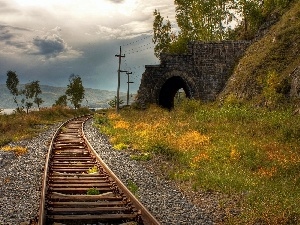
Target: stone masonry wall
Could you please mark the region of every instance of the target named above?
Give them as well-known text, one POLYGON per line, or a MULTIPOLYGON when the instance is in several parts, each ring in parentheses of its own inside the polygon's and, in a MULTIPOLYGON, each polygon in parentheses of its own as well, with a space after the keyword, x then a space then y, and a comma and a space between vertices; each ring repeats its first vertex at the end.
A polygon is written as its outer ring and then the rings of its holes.
POLYGON ((165 54, 161 54, 161 61, 160 65, 150 66, 145 66, 146 70, 142 76, 142 78, 137 97, 137 103, 143 105, 149 103, 159 103, 158 97, 162 87, 167 80, 174 76, 178 76, 182 78, 189 90, 189 95, 193 98, 205 101, 211 101, 215 100, 216 96, 221 92, 225 85, 237 60, 241 57, 250 43, 246 41, 224 41, 222 42, 194 42, 189 44, 187 53, 178 55, 165 54))

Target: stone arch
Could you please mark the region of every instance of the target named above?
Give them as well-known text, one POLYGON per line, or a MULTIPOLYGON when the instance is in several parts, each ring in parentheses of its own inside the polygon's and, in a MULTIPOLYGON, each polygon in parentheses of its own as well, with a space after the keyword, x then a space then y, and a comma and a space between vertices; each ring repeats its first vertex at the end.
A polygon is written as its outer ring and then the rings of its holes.
POLYGON ((154 89, 155 96, 156 102, 159 105, 165 108, 172 109, 174 106, 174 98, 178 90, 182 88, 188 98, 196 98, 198 97, 194 95, 199 92, 196 89, 195 82, 193 82, 191 78, 193 76, 187 76, 189 75, 185 72, 181 71, 169 71, 171 72, 167 72, 157 84, 154 89))
MULTIPOLYGON (((185 54, 162 54, 160 58, 160 65, 145 65, 146 70, 143 74, 136 102, 143 107, 147 104, 159 103, 162 102, 161 90, 168 94, 169 92, 173 93, 172 88, 177 89, 176 84, 183 87, 187 95, 191 98, 206 101, 213 101, 225 86, 233 67, 251 42, 245 41, 233 41, 211 42, 196 42, 198 41, 189 43, 187 51, 185 54)), ((165 105, 169 108, 173 106, 172 102, 165 105)), ((172 99, 173 94, 171 94, 165 99, 172 99)))

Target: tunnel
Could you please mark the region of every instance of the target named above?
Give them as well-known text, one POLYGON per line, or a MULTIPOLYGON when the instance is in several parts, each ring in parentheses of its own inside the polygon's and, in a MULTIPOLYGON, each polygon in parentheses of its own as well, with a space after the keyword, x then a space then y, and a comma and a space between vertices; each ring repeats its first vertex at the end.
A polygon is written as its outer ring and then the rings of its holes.
POLYGON ((183 89, 185 93, 187 98, 189 98, 191 97, 188 86, 187 85, 185 81, 179 76, 173 76, 166 81, 161 88, 159 95, 159 105, 170 110, 174 108, 174 99, 176 94, 178 90, 182 88, 183 89))

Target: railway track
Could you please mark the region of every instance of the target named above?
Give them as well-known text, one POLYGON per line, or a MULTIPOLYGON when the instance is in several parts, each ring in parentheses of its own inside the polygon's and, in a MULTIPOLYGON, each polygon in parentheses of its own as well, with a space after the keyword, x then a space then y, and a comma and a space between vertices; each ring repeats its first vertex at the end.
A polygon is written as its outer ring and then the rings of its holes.
POLYGON ((84 135, 83 128, 83 124, 91 117, 85 116, 67 121, 58 129, 52 139, 46 160, 42 189, 38 225, 67 224, 78 224, 82 225, 87 224, 104 224, 108 225, 117 224, 134 224, 155 225, 160 224, 149 212, 130 192, 105 164, 93 149, 84 135))

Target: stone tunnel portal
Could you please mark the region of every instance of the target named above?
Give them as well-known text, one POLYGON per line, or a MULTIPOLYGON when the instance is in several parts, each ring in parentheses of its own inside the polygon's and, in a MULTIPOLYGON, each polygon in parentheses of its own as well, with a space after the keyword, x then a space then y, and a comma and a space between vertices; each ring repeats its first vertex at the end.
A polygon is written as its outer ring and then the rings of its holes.
POLYGON ((191 95, 188 87, 185 81, 179 76, 174 76, 170 78, 163 84, 163 85, 160 90, 159 97, 158 101, 159 105, 165 108, 170 109, 174 108, 174 99, 176 94, 181 88, 183 89, 185 93, 187 98, 191 98, 191 95))

